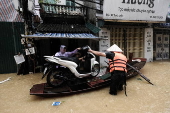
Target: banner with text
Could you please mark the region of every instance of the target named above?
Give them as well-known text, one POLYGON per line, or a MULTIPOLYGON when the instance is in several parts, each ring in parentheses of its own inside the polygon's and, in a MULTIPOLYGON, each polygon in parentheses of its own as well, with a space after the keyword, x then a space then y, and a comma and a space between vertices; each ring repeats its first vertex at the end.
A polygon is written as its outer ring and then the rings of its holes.
POLYGON ((152 62, 153 60, 153 28, 145 28, 145 33, 144 46, 145 47, 144 50, 145 50, 144 53, 144 58, 148 59, 147 60, 147 62, 152 62))
MULTIPOLYGON (((101 28, 101 29, 99 33, 99 37, 102 38, 99 42, 99 51, 102 52, 106 52, 106 51, 110 46, 110 30, 109 30, 105 28, 101 28)), ((105 61, 109 62, 108 61, 105 57, 100 57, 100 64, 101 68, 103 66, 108 66, 106 62, 105 61)))
POLYGON ((168 7, 170 3, 170 0, 104 0, 103 11, 103 18, 105 19, 109 19, 126 20, 132 20, 149 21, 164 21, 166 20, 166 16, 168 11, 168 7))

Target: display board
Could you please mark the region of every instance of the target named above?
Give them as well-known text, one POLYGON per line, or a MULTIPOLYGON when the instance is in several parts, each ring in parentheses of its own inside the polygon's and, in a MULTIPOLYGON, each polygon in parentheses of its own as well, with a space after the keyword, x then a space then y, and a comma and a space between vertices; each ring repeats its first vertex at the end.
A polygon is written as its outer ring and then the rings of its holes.
MULTIPOLYGON (((99 42, 99 51, 102 52, 106 52, 106 51, 110 46, 110 30, 106 29, 107 28, 102 28, 99 33, 99 37, 102 38, 99 42)), ((100 57, 100 64, 101 68, 103 66, 108 66, 106 62, 105 64, 105 61, 109 61, 104 57, 100 57)))
POLYGON ((147 62, 152 62, 153 60, 153 28, 145 28, 144 43, 144 58, 148 59, 147 60, 147 62))

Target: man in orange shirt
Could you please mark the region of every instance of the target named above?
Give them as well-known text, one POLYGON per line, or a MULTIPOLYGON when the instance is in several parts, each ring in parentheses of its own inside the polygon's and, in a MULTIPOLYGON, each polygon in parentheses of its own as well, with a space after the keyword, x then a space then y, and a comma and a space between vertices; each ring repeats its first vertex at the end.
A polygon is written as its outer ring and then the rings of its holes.
POLYGON ((109 58, 109 65, 110 71, 112 76, 111 77, 110 92, 108 92, 112 95, 117 95, 117 90, 123 90, 123 85, 126 85, 126 72, 127 74, 126 65, 127 59, 125 55, 122 54, 123 51, 115 44, 113 45, 109 48, 106 50, 109 51, 105 53, 97 51, 96 51, 89 49, 88 51, 98 56, 102 56, 107 58, 108 60, 109 58))

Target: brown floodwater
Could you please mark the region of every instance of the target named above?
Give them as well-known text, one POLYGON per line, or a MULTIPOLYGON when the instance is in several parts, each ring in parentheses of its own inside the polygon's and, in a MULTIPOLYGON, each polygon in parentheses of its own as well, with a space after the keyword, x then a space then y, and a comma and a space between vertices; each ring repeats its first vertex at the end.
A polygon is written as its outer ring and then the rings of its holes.
POLYGON ((42 74, 40 73, 24 75, 8 74, 0 74, 0 82, 11 76, 11 80, 5 82, 0 85, 0 113, 170 113, 170 61, 153 61, 155 62, 150 62, 145 65, 141 70, 142 73, 148 78, 149 78, 154 85, 149 84, 142 78, 139 75, 127 80, 127 97, 125 96, 124 91, 118 92, 118 95, 116 96, 109 95, 109 87, 105 87, 97 90, 66 96, 61 96, 49 98, 39 97, 34 95, 30 95, 29 92, 30 88, 35 84, 44 83, 46 79, 42 80, 41 79, 42 74), (59 102, 63 102, 58 106, 52 106, 52 102, 59 102))

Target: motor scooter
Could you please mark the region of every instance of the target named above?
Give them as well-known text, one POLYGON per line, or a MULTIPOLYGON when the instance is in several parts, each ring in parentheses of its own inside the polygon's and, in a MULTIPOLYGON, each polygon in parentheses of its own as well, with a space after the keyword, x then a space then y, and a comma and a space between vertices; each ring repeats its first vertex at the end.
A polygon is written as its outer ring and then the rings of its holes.
POLYGON ((82 47, 80 51, 79 51, 81 55, 80 57, 84 56, 84 60, 83 61, 79 61, 79 58, 75 57, 71 57, 55 56, 44 56, 46 61, 48 62, 48 65, 46 65, 42 79, 46 76, 47 76, 47 79, 46 79, 49 86, 54 87, 58 87, 64 84, 65 83, 68 85, 76 85, 81 84, 85 82, 88 82, 89 79, 92 79, 98 75, 100 71, 100 67, 99 62, 96 61, 96 59, 95 55, 89 52, 88 53, 89 46, 84 46, 86 47, 82 47))

